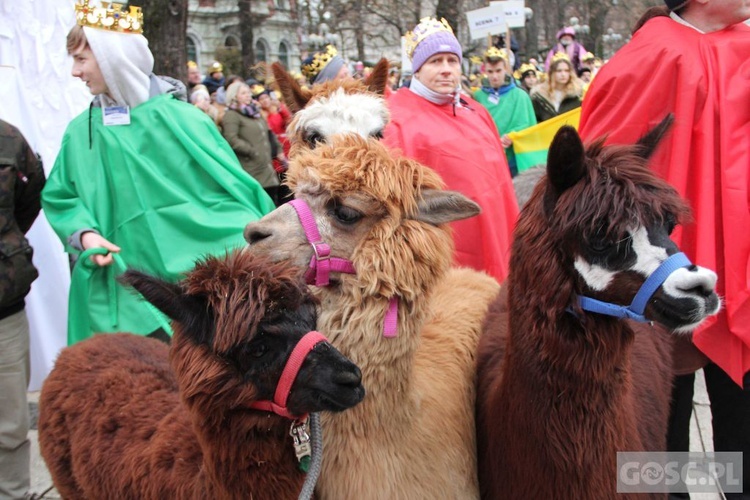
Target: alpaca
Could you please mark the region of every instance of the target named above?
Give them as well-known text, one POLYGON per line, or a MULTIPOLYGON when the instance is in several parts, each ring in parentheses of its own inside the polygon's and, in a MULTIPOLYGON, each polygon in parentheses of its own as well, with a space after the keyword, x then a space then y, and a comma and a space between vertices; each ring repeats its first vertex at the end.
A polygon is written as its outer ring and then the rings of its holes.
POLYGON ((297 498, 304 481, 290 438, 290 420, 261 409, 270 399, 283 408, 287 394, 273 396, 276 389, 291 381, 281 375, 288 360, 302 365, 289 391, 285 414, 297 416, 323 410, 340 411, 359 403, 364 396, 360 370, 314 331, 316 301, 290 266, 236 251, 223 259, 209 257, 198 263, 182 282, 173 284, 130 270, 123 279, 173 320, 174 335, 170 346, 156 340, 125 333, 98 335, 63 350, 42 388, 40 400, 39 437, 41 451, 60 494, 68 499, 178 499, 297 498), (305 359, 298 358, 299 346, 307 347, 305 359))
POLYGON ((388 82, 388 61, 383 58, 378 62, 369 76, 363 80, 335 80, 312 86, 312 90, 301 88, 297 82, 284 68, 280 63, 274 63, 271 68, 276 82, 289 109, 295 115, 288 127, 287 133, 291 145, 289 155, 291 159, 304 149, 314 148, 316 144, 328 141, 334 134, 345 133, 355 133, 365 138, 370 137, 382 138, 383 131, 389 120, 389 113, 383 96, 388 82))
POLYGON ((691 330, 721 307, 714 289, 717 277, 713 272, 690 264, 668 237, 676 222, 687 215, 687 207, 673 188, 653 175, 647 166, 647 160, 671 122, 669 117, 636 145, 604 147, 601 139, 585 149, 574 127, 561 127, 549 150, 547 173, 522 211, 515 233, 508 284, 491 308, 477 353, 477 421, 480 487, 484 499, 552 498, 581 500, 616 497, 616 451, 664 451, 671 384, 669 339, 647 324, 635 324, 591 310, 590 298, 612 304, 631 304, 630 310, 618 309, 618 314, 657 322, 676 332, 691 330), (649 297, 650 285, 633 300, 645 279, 657 270, 668 276, 649 297), (664 261, 677 262, 675 270, 664 269, 664 261))
POLYGON ((379 141, 350 134, 335 136, 329 141, 292 159, 287 179, 297 199, 245 228, 247 251, 269 255, 273 260, 290 260, 303 271, 316 261, 315 280, 319 279, 322 264, 329 263, 331 273, 314 292, 321 301, 319 323, 336 347, 360 366, 368 394, 362 404, 345 413, 323 416, 324 440, 323 469, 315 492, 322 498, 393 499, 478 498, 474 412, 475 351, 488 306, 500 289, 495 279, 470 269, 452 269, 452 237, 447 223, 477 214, 478 205, 458 193, 442 190, 442 182, 433 171, 408 158, 394 158, 379 141), (315 249, 308 242, 307 232, 319 231, 315 249))

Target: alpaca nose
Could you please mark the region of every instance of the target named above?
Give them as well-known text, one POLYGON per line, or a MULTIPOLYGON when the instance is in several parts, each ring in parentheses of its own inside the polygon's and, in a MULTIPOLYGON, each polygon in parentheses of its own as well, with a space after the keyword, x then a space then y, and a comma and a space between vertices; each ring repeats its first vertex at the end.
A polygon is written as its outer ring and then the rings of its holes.
POLYGON ((253 223, 247 225, 245 229, 243 234, 245 239, 249 245, 255 244, 271 236, 271 232, 263 229, 260 225, 253 223))
POLYGON ((681 292, 707 297, 714 293, 717 280, 717 275, 712 271, 708 269, 693 265, 687 269, 689 272, 685 280, 678 284, 678 288, 681 292))
POLYGON ((340 385, 349 386, 354 388, 358 387, 361 383, 361 371, 357 366, 353 366, 353 369, 338 372, 334 377, 334 382, 340 385))

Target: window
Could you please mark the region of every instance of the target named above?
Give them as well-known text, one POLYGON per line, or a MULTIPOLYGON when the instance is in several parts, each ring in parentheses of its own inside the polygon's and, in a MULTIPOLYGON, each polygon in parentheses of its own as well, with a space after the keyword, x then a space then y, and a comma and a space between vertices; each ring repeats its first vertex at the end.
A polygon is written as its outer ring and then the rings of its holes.
POLYGON ((257 63, 262 61, 267 62, 267 52, 265 44, 261 40, 257 40, 255 48, 255 58, 257 63))
POLYGON ((283 64, 286 69, 289 69, 289 53, 287 45, 284 41, 279 44, 278 54, 278 58, 282 65, 283 64))
POLYGON ((226 48, 240 48, 240 42, 237 36, 233 35, 228 35, 230 36, 227 36, 224 43, 226 48))
POLYGON ((193 61, 198 62, 197 53, 197 46, 194 39, 187 35, 186 40, 186 47, 187 61, 193 61))

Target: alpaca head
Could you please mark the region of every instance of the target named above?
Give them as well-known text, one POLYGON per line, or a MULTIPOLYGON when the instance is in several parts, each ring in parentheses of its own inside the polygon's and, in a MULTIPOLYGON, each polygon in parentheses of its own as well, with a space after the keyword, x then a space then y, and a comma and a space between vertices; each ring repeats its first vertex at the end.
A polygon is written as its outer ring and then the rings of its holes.
POLYGON ((316 85, 310 90, 301 88, 294 78, 278 62, 272 65, 273 74, 288 107, 295 115, 287 130, 291 144, 290 156, 293 157, 303 149, 314 148, 318 144, 328 141, 332 135, 339 133, 354 133, 366 138, 371 137, 381 138, 385 127, 389 120, 389 113, 383 96, 388 78, 388 63, 386 59, 381 59, 366 80, 335 80, 316 85))
MULTIPOLYGON (((247 411, 250 403, 259 400, 272 400, 283 369, 293 349, 304 335, 316 328, 316 302, 293 270, 284 263, 273 263, 266 259, 236 250, 224 258, 206 257, 181 282, 174 284, 134 271, 126 272, 122 280, 134 287, 150 302, 173 320, 174 333, 170 356, 185 401, 190 405, 193 400, 211 407, 228 411, 247 411)), ((340 411, 359 403, 364 396, 360 370, 326 341, 315 345, 306 357, 292 386, 287 403, 290 413, 297 415, 323 410, 340 411)))
MULTIPOLYGON (((586 296, 606 303, 629 306, 645 280, 671 256, 680 252, 669 236, 676 224, 688 215, 688 208, 672 187, 655 176, 647 166, 648 159, 673 121, 670 115, 635 145, 603 147, 603 138, 585 149, 575 129, 567 126, 559 130, 549 150, 546 180, 542 180, 521 215, 514 245, 513 266, 522 266, 521 259, 534 254, 524 247, 536 235, 549 253, 555 256, 571 284, 563 298, 572 309, 581 314, 575 296, 586 296)), ((672 271, 647 301, 643 315, 646 319, 658 322, 675 331, 691 331, 708 316, 717 313, 721 304, 715 292, 716 276, 712 271, 688 263, 672 271)))
MULTIPOLYGON (((446 223, 476 215, 480 210, 476 204, 459 193, 442 190, 442 182, 434 172, 407 158, 394 158, 389 150, 377 140, 348 135, 333 137, 330 144, 324 144, 291 160, 287 180, 297 199, 304 200, 310 208, 322 238, 331 248, 331 256, 349 260, 357 271, 355 276, 334 274, 331 278, 332 290, 343 286, 350 295, 389 297, 397 296, 410 302, 423 294, 449 267, 452 259, 452 239, 446 223)), ((274 260, 289 259, 303 271, 310 264, 313 253, 295 209, 287 204, 246 227, 245 237, 249 244, 248 251, 269 255, 274 260)))

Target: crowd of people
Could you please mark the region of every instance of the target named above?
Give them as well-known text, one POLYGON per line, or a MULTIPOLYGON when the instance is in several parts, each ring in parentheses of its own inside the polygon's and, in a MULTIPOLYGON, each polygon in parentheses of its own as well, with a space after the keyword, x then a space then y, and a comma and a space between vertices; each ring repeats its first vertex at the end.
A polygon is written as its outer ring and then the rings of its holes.
MULTIPOLYGON (((515 52, 493 44, 482 55, 481 64, 464 76, 464 51, 445 20, 423 19, 405 38, 412 71, 391 70, 386 96, 391 119, 382 136, 387 145, 439 172, 449 189, 462 192, 481 206, 481 215, 453 224, 456 264, 484 271, 501 282, 507 277, 511 241, 519 209, 510 179, 518 173, 511 135, 581 107, 580 135, 588 141, 606 134, 608 143, 631 143, 670 112, 676 115, 676 126, 652 166, 693 204, 696 220, 674 236, 692 260, 717 270, 726 308, 675 352, 675 366, 685 359, 699 360, 684 369, 675 386, 669 443, 672 451, 686 450, 694 371, 704 366, 714 417, 715 451, 750 451, 750 304, 745 270, 750 252, 750 237, 737 229, 750 223, 747 198, 735 186, 748 186, 750 94, 745 68, 750 50, 750 7, 741 2, 717 8, 712 0, 665 0, 667 7, 648 11, 630 41, 607 65, 582 47, 571 28, 560 29, 543 65, 533 58, 521 62, 515 52), (676 78, 682 83, 680 91, 650 81, 676 78)), ((244 244, 242 227, 290 199, 283 182, 289 151, 286 129, 293 117, 270 82, 224 74, 221 62, 212 62, 204 77, 196 63, 188 63, 186 84, 153 74, 153 57, 136 22, 127 29, 101 29, 81 17, 66 39, 75 77, 85 82, 94 97, 90 107, 70 123, 47 182, 39 161, 15 128, 0 121, 0 158, 9 160, 15 174, 0 176, 0 198, 10 232, 2 232, 3 249, 15 258, 2 259, 4 281, 0 287, 0 391, 9 395, 0 412, 0 497, 23 498, 29 491, 26 398, 29 349, 23 299, 36 275, 25 234, 41 208, 69 254, 86 256, 75 263, 70 297, 70 318, 86 330, 68 338, 72 343, 96 332, 129 331, 169 341, 161 319, 144 309, 142 301, 116 283, 112 265, 118 261, 175 281, 201 256, 244 244)), ((331 46, 302 60, 299 81, 308 88, 331 80, 366 77, 370 68, 358 62, 350 64, 331 46)))

